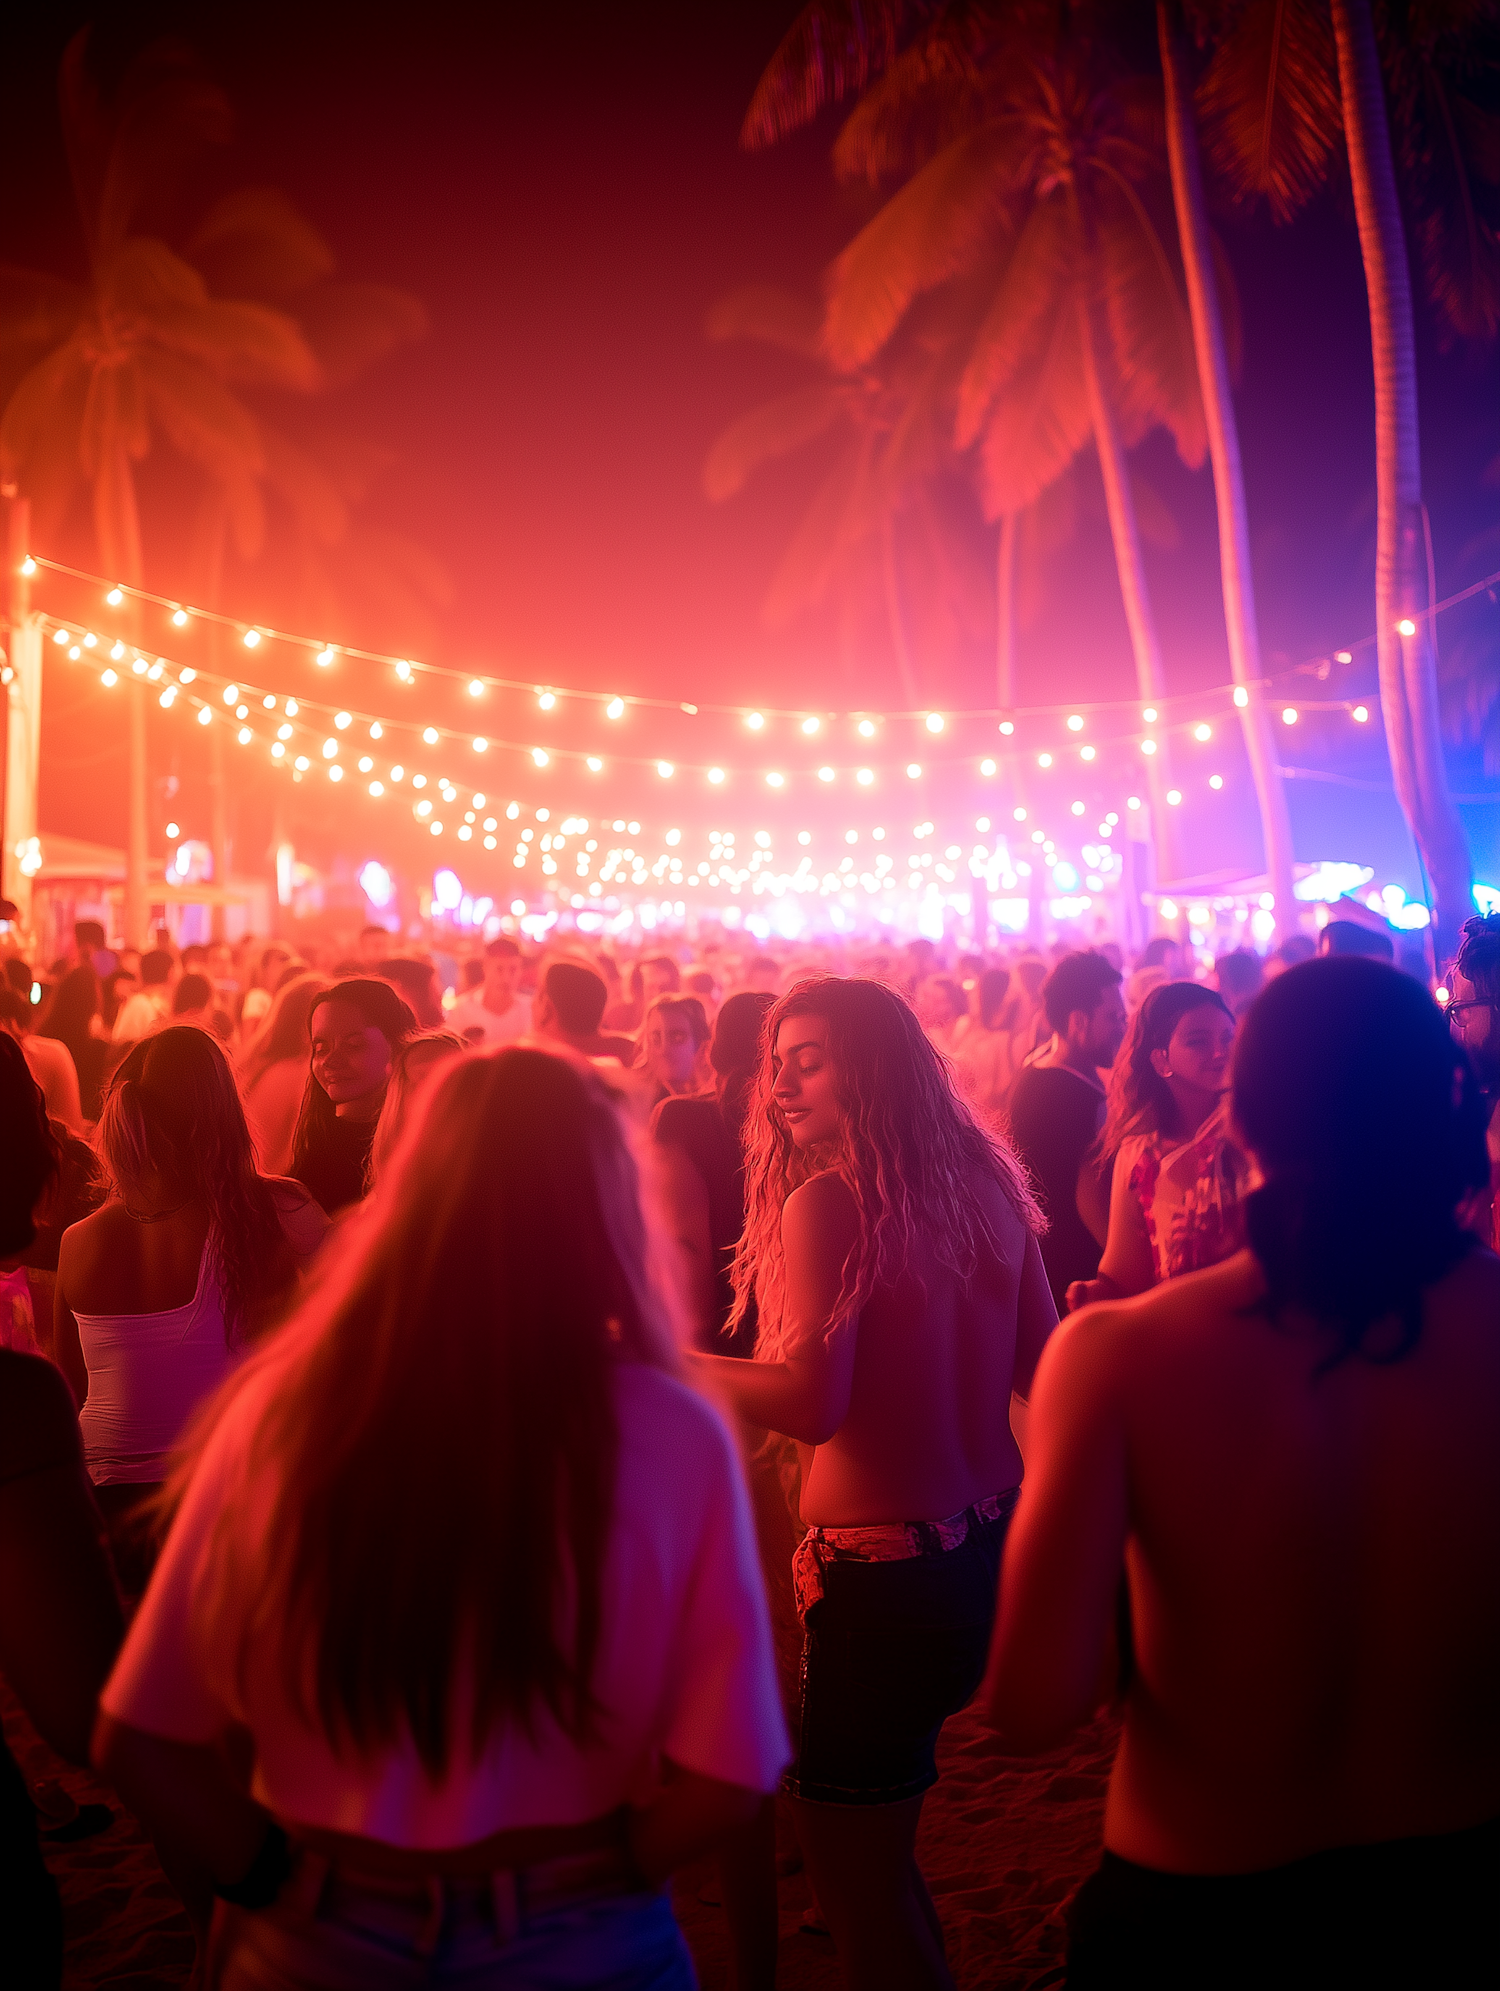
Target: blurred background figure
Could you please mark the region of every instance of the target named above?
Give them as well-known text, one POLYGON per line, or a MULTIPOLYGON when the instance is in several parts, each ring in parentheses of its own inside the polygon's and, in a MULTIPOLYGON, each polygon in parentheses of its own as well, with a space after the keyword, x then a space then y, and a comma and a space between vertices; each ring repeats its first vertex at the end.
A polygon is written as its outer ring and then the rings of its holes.
POLYGON ((36 1081, 44 1094, 48 1113, 78 1134, 85 1131, 77 1072, 67 1047, 53 1038, 38 1037, 32 1029, 33 1007, 10 989, 0 989, 0 1028, 18 1043, 36 1081))
POLYGON ((649 1077, 653 1086, 652 1106, 671 1096, 690 1096, 704 1092, 710 1081, 708 1050, 710 1028, 701 1003, 695 996, 661 995, 649 1002, 640 1033, 637 1064, 649 1077))
POLYGON ((123 1005, 114 1025, 113 1038, 116 1043, 133 1043, 144 1037, 149 1030, 169 1014, 172 990, 177 978, 177 964, 170 952, 157 947, 142 955, 140 967, 140 987, 123 1005))
POLYGON ((411 1116, 414 1103, 426 1084, 449 1059, 466 1051, 465 1041, 451 1030, 421 1032, 407 1039, 394 1053, 387 1089, 371 1145, 367 1180, 372 1191, 385 1173, 411 1116))
POLYGON ((1462 941, 1450 975, 1450 998, 1446 1012, 1451 1032, 1465 1050, 1485 1100, 1487 1121, 1487 1147, 1491 1168, 1488 1226, 1484 1209, 1475 1207, 1468 1218, 1473 1226, 1500 1246, 1500 913, 1472 917, 1464 924, 1462 941))
POLYGON ((631 1038, 601 1031, 607 993, 604 977, 595 969, 578 961, 554 959, 544 968, 533 1003, 533 1035, 540 1040, 556 1042, 588 1058, 616 1059, 623 1067, 633 1064, 637 1048, 631 1038))
MULTIPOLYGON (((62 1044, 71 1058, 76 1076, 82 1120, 92 1123, 99 1115, 102 1085, 111 1060, 111 1050, 103 1035, 98 977, 91 965, 73 968, 56 987, 41 1019, 33 1026, 36 1036, 62 1044)), ((153 1006, 151 1021, 159 1014, 153 1006)))
POLYGON ((420 1029, 440 1028, 445 1021, 436 969, 431 961, 407 957, 383 959, 374 970, 375 975, 392 986, 409 1006, 420 1029))
POLYGON ((522 958, 519 946, 503 934, 485 946, 479 989, 459 997, 447 1014, 446 1025, 468 1043, 496 1045, 512 1042, 531 1033, 531 1001, 519 992, 522 958))
POLYGON ((675 992, 680 988, 680 974, 676 961, 666 954, 641 958, 630 970, 627 999, 611 1005, 603 1017, 603 1026, 607 1031, 633 1035, 641 1028, 647 1005, 658 995, 675 992))
POLYGON ((1219 957, 1215 964, 1215 983, 1227 1006, 1237 1021, 1241 1018, 1264 984, 1263 966, 1259 955, 1249 948, 1237 948, 1219 957))
POLYGON ((976 1006, 958 1040, 955 1055, 955 1077, 976 1111, 993 1124, 1004 1111, 1013 1078, 1010 992, 1012 977, 1007 968, 982 968, 977 977, 976 1006))
POLYGON ((913 1000, 918 1018, 929 1040, 942 1055, 950 1058, 955 1052, 963 1024, 967 1018, 967 1005, 961 985, 954 977, 940 973, 927 975, 917 986, 913 1000))
POLYGON ((734 1298, 729 1269, 744 1225, 744 1169, 743 1132, 751 1085, 759 1058, 761 1027, 775 999, 768 993, 742 992, 726 999, 716 1020, 709 1055, 716 1083, 710 1096, 663 1098, 650 1125, 661 1158, 664 1201, 670 1227, 684 1255, 697 1345, 711 1352, 749 1356, 756 1340, 753 1307, 731 1339, 724 1336, 734 1298))

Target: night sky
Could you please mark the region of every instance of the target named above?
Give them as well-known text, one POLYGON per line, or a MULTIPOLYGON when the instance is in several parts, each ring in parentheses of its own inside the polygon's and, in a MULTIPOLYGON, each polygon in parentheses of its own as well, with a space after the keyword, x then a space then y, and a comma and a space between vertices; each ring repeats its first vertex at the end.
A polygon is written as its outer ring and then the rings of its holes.
MULTIPOLYGON (((803 362, 704 337, 705 314, 719 296, 750 281, 814 293, 821 271, 870 210, 868 192, 835 186, 827 159, 837 115, 771 153, 743 153, 737 130, 757 77, 793 12, 789 6, 478 10, 435 6, 386 12, 344 7, 120 10, 98 16, 108 49, 125 53, 158 26, 183 32, 233 97, 239 132, 192 192, 266 183, 283 188, 329 238, 343 275, 399 285, 425 304, 431 330, 328 406, 343 428, 389 453, 359 518, 425 548, 450 585, 418 652, 436 662, 600 690, 827 708, 897 704, 896 674, 872 614, 852 654, 832 607, 772 631, 761 614, 770 579, 816 483, 817 448, 767 472, 722 507, 702 495, 701 464, 717 433, 760 399, 810 378, 803 362)), ((1372 405, 1363 283, 1346 189, 1335 187, 1293 228, 1274 231, 1263 217, 1221 216, 1240 285, 1245 351, 1240 408, 1266 665, 1280 672, 1370 635, 1374 528, 1372 405)), ((0 258, 76 276, 84 265, 56 123, 55 64, 86 11, 35 6, 8 24, 6 112, 0 123, 0 258)), ((1422 324, 1423 443, 1440 594, 1500 568, 1496 352, 1439 352, 1422 324)), ((1093 463, 1087 463, 1078 532, 1051 561, 1021 643, 1024 701, 1129 696, 1134 678, 1093 463)), ((1173 517, 1179 545, 1149 554, 1170 682, 1179 691, 1228 678, 1209 472, 1186 473, 1157 436, 1134 459, 1173 517)), ((49 661, 42 829, 123 841, 124 767, 96 684, 49 661)), ((955 506, 953 557, 973 577, 966 615, 916 645, 923 702, 977 705, 994 699, 990 537, 955 506)), ((1358 857, 1416 890, 1418 880, 1393 802, 1367 790, 1296 779, 1290 789, 1300 857, 1358 857)), ((299 791, 297 836, 310 852, 424 857, 401 818, 366 811, 351 834, 348 801, 299 791)), ((727 723, 632 717, 628 750, 750 768, 777 760, 727 723)), ((1244 762, 1226 727, 1225 794, 1194 830, 1203 866, 1254 862, 1257 840, 1244 762)), ((1341 717, 1306 721, 1282 747, 1285 760, 1371 782, 1385 778, 1379 743, 1341 717)), ((192 830, 205 810, 199 746, 153 712, 153 774, 175 768, 183 782, 172 810, 192 830)), ((181 543, 167 502, 147 518, 147 583, 175 595, 181 543)), ((269 775, 242 779, 237 865, 263 863, 269 775)), ((1374 686, 1372 649, 1327 682, 1287 679, 1287 696, 1353 696, 1374 686)), ((1500 878, 1500 808, 1466 808, 1480 877, 1500 878)), ((337 695, 372 711, 394 706, 389 676, 348 665, 337 695)), ((1439 633, 1486 646, 1499 610, 1483 596, 1439 633)), ((592 747, 599 722, 575 710, 526 735, 592 747)), ((1477 750, 1451 755, 1455 789, 1485 788, 1477 750)), ((772 826, 840 806, 760 800, 772 826)), ((685 821, 714 814, 701 783, 672 797, 685 821)), ((413 635, 367 628, 328 633, 402 650, 413 635)), ((620 806, 663 811, 642 775, 620 806)), ((787 732, 779 757, 789 770, 817 763, 787 732)), ((442 720, 458 693, 421 693, 442 720)), ((276 681, 296 690, 309 673, 288 663, 276 681)), ((237 610, 266 613, 247 586, 237 610)))

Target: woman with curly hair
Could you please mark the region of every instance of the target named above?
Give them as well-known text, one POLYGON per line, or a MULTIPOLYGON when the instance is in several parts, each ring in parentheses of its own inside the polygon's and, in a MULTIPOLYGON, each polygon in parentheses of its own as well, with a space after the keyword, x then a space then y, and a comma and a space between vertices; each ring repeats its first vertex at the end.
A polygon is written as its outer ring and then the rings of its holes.
POLYGON ((1227 1089, 1237 1019, 1220 992, 1194 982, 1172 981, 1152 989, 1134 1014, 1111 1074, 1099 1151, 1112 1170, 1106 1243, 1096 1278, 1072 1282, 1065 1295, 1068 1311, 1092 1302, 1129 1297, 1161 1282, 1224 1260, 1243 1244, 1243 1204, 1249 1181, 1249 1163, 1230 1131, 1227 1089))
POLYGON ((913 1852, 924 1794, 936 1780, 935 1745, 944 1720, 968 1702, 982 1675, 1001 1549, 1023 1469, 1008 1417, 1013 1393, 1023 1398, 1056 1317, 1035 1237, 1040 1214, 1014 1158, 973 1120, 907 1001, 882 983, 826 976, 800 982, 772 1010, 746 1134, 747 1221, 734 1272, 737 1322, 755 1301, 761 1325, 754 1362, 698 1356, 747 1419, 797 1440, 802 1463, 802 1518, 810 1525, 793 1565, 803 1637, 800 1749, 788 1785, 812 1884, 838 1944, 849 1986, 950 1987, 939 1927, 913 1852))
POLYGON ((217 1386, 270 1319, 328 1226, 320 1210, 299 1184, 259 1174, 229 1060, 214 1038, 196 1027, 175 1025, 141 1040, 117 1068, 103 1103, 97 1142, 110 1193, 102 1208, 62 1234, 56 1293, 55 1350, 78 1404, 87 1465, 123 1558, 122 1578, 145 1574, 131 1556, 132 1515, 165 1479, 168 1458, 195 1406, 217 1386))

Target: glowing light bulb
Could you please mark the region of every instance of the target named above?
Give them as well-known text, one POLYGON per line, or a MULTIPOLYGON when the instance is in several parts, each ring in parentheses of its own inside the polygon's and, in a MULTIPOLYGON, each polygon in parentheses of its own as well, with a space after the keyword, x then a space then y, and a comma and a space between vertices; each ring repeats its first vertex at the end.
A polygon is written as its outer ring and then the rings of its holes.
POLYGON ((817 772, 820 780, 826 783, 832 782, 835 778, 835 770, 831 767, 825 766, 819 768, 817 772))
POLYGON ((359 771, 367 774, 371 772, 373 768, 373 759, 369 756, 362 756, 358 763, 359 771))
POLYGON ((981 760, 980 767, 981 774, 987 777, 993 776, 997 770, 997 763, 992 759, 981 760))
POLYGON ((1201 723, 1193 728, 1194 738, 1200 742, 1205 742, 1212 738, 1212 729, 1207 723, 1201 723))
POLYGON ((1069 716, 1066 722, 1068 729, 1076 733, 1082 731, 1084 726, 1084 721, 1081 715, 1074 714, 1069 716))
POLYGON ((430 746, 438 744, 439 735, 436 728, 430 726, 424 729, 422 736, 424 742, 430 746))
POLYGON ((1222 789, 1224 785, 1223 777, 1219 775, 1214 775, 1209 778, 1209 784, 1211 788, 1217 791, 1222 789))
POLYGON ((344 772, 342 766, 337 765, 331 765, 328 770, 329 779, 336 782, 342 781, 344 772))
POLYGON ((482 682, 477 678, 470 681, 468 687, 469 695, 476 698, 482 695, 485 688, 482 682))
POLYGON ((1290 726, 1297 723, 1299 715, 1296 708, 1289 706, 1284 708, 1281 716, 1284 724, 1290 726))
POLYGON ((1246 708, 1249 703, 1249 690, 1243 686, 1236 686, 1233 693, 1233 701, 1236 707, 1242 709, 1246 708))
POLYGON ((607 716, 613 720, 619 720, 625 713, 625 701, 621 698, 616 696, 611 698, 605 708, 607 716))
POLYGON ((201 725, 206 725, 210 723, 212 718, 211 708, 205 705, 199 709, 197 716, 197 722, 201 725))
POLYGON ((368 731, 368 736, 373 740, 380 740, 383 736, 383 729, 380 723, 377 721, 370 724, 368 731))
POLYGON ((816 717, 810 716, 801 721, 801 729, 804 735, 811 736, 816 734, 820 729, 821 721, 816 717))
MULTIPOLYGON (((259 631, 252 628, 245 632, 243 638, 244 647, 251 649, 257 648, 261 640, 259 631)), ((179 610, 173 620, 178 622, 179 616, 184 623, 186 618, 183 611, 179 610)))
POLYGON ((21 565, 20 571, 23 576, 29 577, 35 574, 37 568, 37 564, 34 558, 28 555, 21 565))
POLYGON ((1081 801, 1074 801, 1070 806, 1071 813, 1076 817, 1082 816, 1085 812, 1085 804, 1081 801))
POLYGON ((534 763, 538 768, 548 766, 550 758, 544 749, 534 748, 532 752, 532 758, 534 763))
POLYGON ((239 701, 239 688, 232 683, 225 686, 222 695, 225 704, 233 706, 239 701))
POLYGON ((284 756, 286 751, 284 744, 279 740, 272 745, 270 750, 272 757, 278 759, 284 756))
POLYGON ((1353 708, 1351 716, 1358 723, 1366 723, 1369 718, 1369 709, 1362 704, 1353 708))
POLYGON ((601 772, 603 765, 602 759, 593 756, 589 756, 586 761, 586 765, 591 772, 596 773, 601 772))
POLYGON ((675 771, 674 765, 667 761, 663 760, 656 763, 656 771, 661 779, 670 779, 675 771))
POLYGON ((538 706, 545 711, 551 711, 556 705, 556 695, 550 691, 543 691, 538 698, 538 706))
POLYGON ((56 645, 65 646, 70 642, 69 632, 65 629, 59 628, 54 634, 53 640, 56 645))
POLYGON ((925 724, 927 729, 930 733, 937 734, 943 731, 945 722, 942 714, 934 712, 926 715, 925 724))
POLYGON ((481 736, 476 736, 472 742, 473 751, 477 753, 484 753, 487 749, 488 742, 486 738, 481 736))
POLYGON ((1158 712, 1156 708, 1147 706, 1143 710, 1143 718, 1147 724, 1155 723, 1158 717, 1158 712))
POLYGON ((773 771, 768 773, 765 778, 768 785, 777 788, 784 786, 785 778, 780 772, 773 771))
POLYGON ((1008 720, 1002 720, 999 724, 999 730, 1004 736, 1009 736, 1013 735, 1015 730, 1014 723, 1008 720))
POLYGON ((765 722, 763 715, 758 712, 752 712, 747 715, 745 724, 753 731, 761 730, 764 726, 765 722))
POLYGON ((1347 664, 1352 663, 1353 659, 1351 651, 1346 650, 1341 650, 1335 653, 1335 661, 1341 664, 1347 664))
POLYGON ((341 731, 346 730, 352 722, 352 715, 346 711, 340 711, 335 716, 334 723, 336 728, 341 731))
POLYGON ((307 756, 298 756, 294 763, 296 769, 300 772, 306 772, 310 767, 312 763, 307 756))
MULTIPOLYGON (((170 618, 174 626, 180 628, 187 626, 188 616, 185 610, 178 607, 170 618)), ((249 647, 255 647, 250 637, 254 636, 256 643, 259 639, 257 632, 249 632, 246 637, 246 642, 249 647)))
POLYGON ((1013 819, 1019 823, 1027 820, 1027 810, 1023 807, 1017 806, 1013 812, 1013 819))
POLYGON ((1043 753, 1038 756, 1038 766, 1044 769, 1049 768, 1053 765, 1053 756, 1049 753, 1043 753))
POLYGON ((315 660, 317 665, 325 668, 331 665, 334 659, 335 652, 332 646, 325 646, 317 654, 315 660))
POLYGON ((1404 637, 1410 638, 1416 635, 1416 622, 1408 617, 1400 620, 1397 625, 1398 633, 1404 637))
POLYGON ((80 644, 75 644, 70 647, 68 654, 70 658, 75 661, 79 660, 82 653, 80 644))
POLYGON ((404 682, 411 683, 413 674, 410 663, 403 661, 398 661, 394 666, 397 677, 404 682))
POLYGON ((1167 798, 1168 805, 1177 806, 1181 804, 1182 798, 1181 791, 1174 789, 1168 791, 1167 798))
POLYGON ((859 721, 857 729, 860 736, 867 739, 874 737, 876 730, 875 722, 866 718, 859 721))
POLYGON ((249 743, 253 736, 251 729, 247 726, 242 726, 239 730, 236 736, 239 744, 244 745, 249 743))
POLYGON ((112 669, 107 668, 101 675, 101 682, 107 687, 113 687, 118 681, 118 674, 112 669))
POLYGON ((368 792, 372 797, 379 798, 384 792, 384 786, 378 779, 370 781, 368 785, 368 792))
POLYGON ((866 768, 862 768, 857 771, 856 779, 860 785, 868 786, 873 784, 874 778, 873 770, 866 768))
POLYGON ((122 640, 117 639, 112 646, 109 654, 115 662, 124 658, 126 647, 122 640))
POLYGON ((93 632, 88 632, 83 638, 83 647, 92 649, 97 646, 98 638, 93 632))
POLYGON ((265 694, 262 699, 262 703, 263 709, 270 711, 275 709, 276 701, 274 696, 270 694, 265 694))
POLYGON ((118 607, 124 600, 123 590, 117 585, 109 590, 105 597, 106 602, 111 606, 118 607))
POLYGON ((722 784, 725 778, 724 769, 717 767, 711 767, 708 771, 708 780, 715 785, 722 784))
POLYGON ((332 759, 337 756, 339 749, 337 740, 330 737, 324 741, 322 748, 323 756, 327 759, 332 759))
POLYGON ((1132 811, 1139 810, 1141 806, 1140 798, 1133 796, 1127 798, 1127 809, 1132 811))
POLYGON ((1096 757, 1096 749, 1091 745, 1085 745, 1080 751, 1080 758, 1086 762, 1092 762, 1096 757))
POLYGON ((292 737, 294 730, 290 723, 284 723, 277 729, 277 738, 283 741, 292 737))
POLYGON ((1141 750, 1144 756, 1154 756, 1157 750, 1157 743, 1151 739, 1146 739, 1141 742, 1141 750))

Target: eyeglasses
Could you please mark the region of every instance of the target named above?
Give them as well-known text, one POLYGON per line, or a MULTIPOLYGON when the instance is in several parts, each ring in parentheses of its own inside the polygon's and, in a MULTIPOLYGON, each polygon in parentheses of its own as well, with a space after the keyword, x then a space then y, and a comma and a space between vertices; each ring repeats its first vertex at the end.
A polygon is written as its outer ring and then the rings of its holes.
POLYGON ((1461 1001, 1452 1001, 1447 1004, 1445 1011, 1450 1027, 1467 1012, 1481 1010, 1493 1013, 1500 1009, 1500 1002, 1489 999, 1470 999, 1461 1001))

